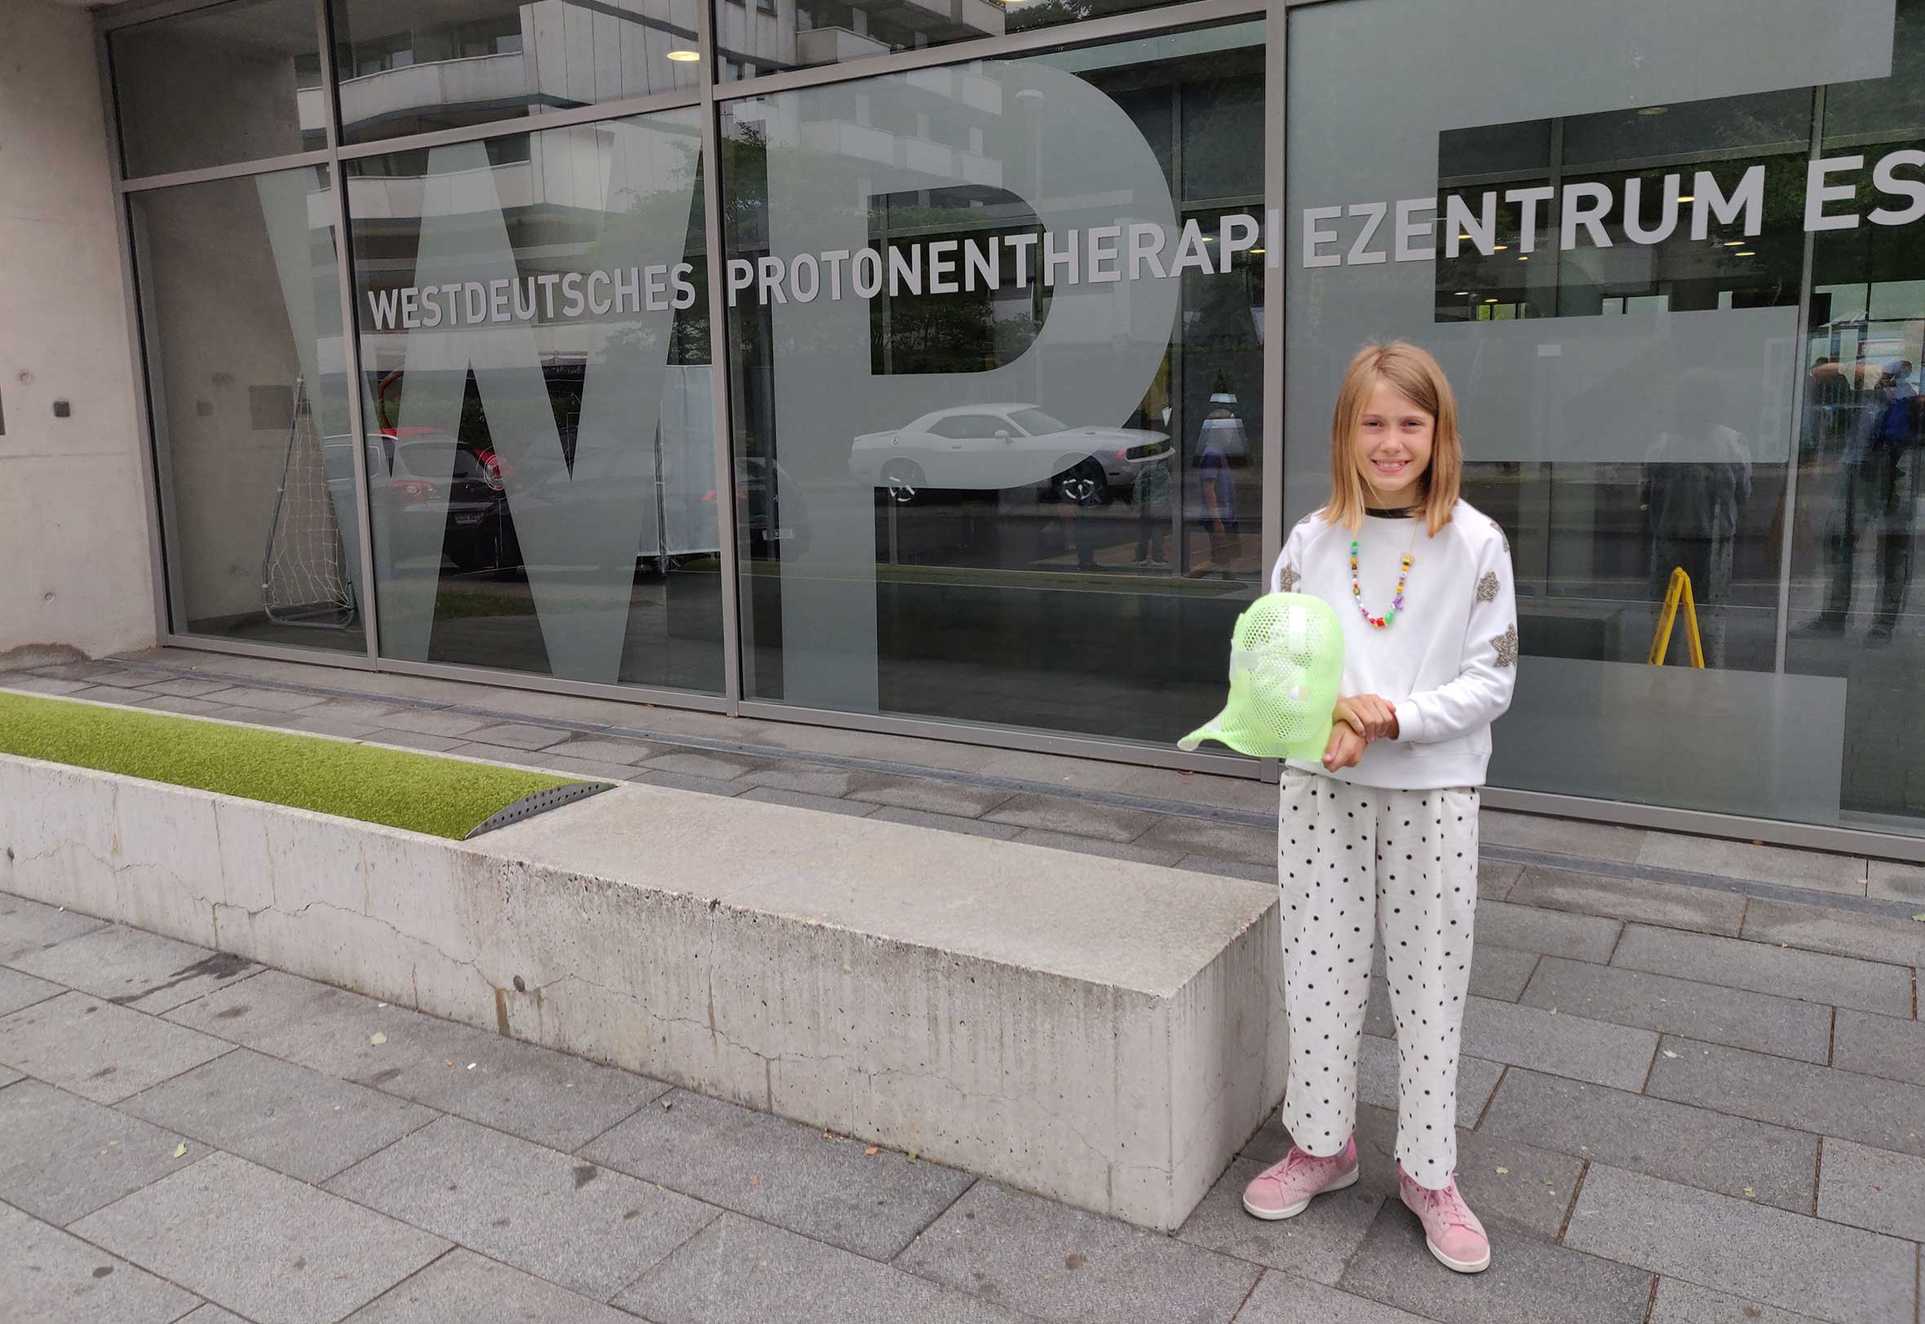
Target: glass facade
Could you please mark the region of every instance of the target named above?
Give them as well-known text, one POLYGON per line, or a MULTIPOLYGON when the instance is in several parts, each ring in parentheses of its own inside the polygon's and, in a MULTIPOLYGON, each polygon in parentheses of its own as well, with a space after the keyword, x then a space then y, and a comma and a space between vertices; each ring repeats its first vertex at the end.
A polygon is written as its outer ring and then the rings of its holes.
POLYGON ((231 0, 110 32, 176 633, 339 650, 611 686, 1033 744, 1074 737, 1117 759, 1183 762, 1169 746, 1218 705, 1230 623, 1264 584, 1264 550, 1325 496, 1331 400, 1343 365, 1364 339, 1412 338, 1440 357, 1459 391, 1467 440, 1466 496, 1505 529, 1517 570, 1524 672, 1491 769, 1495 787, 1817 826, 1925 833, 1925 730, 1912 718, 1925 626, 1909 595, 1924 470, 1925 0, 1628 0, 1614 7, 1539 0, 1331 0, 1183 9, 1117 0, 1088 4, 701 0, 231 0), (183 185, 140 178, 211 166, 238 177, 183 185), (270 159, 306 150, 326 164, 275 170, 270 159))

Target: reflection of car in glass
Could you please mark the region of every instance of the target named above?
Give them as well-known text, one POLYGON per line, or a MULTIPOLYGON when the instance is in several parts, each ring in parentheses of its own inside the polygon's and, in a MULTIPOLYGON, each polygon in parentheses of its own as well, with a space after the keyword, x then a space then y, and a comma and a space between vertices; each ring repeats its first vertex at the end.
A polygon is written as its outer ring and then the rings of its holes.
POLYGON ((900 429, 866 434, 855 439, 850 456, 851 474, 888 490, 893 500, 906 505, 927 489, 1002 490, 1046 481, 1058 499, 1084 504, 1106 503, 1111 487, 1128 487, 1143 464, 1164 460, 1171 453, 1168 434, 1146 430, 1102 427, 1073 428, 1032 405, 1013 403, 953 407, 926 414, 900 429))
POLYGON ((380 435, 395 518, 403 520, 434 519, 439 506, 444 523, 443 553, 462 571, 512 568, 519 564, 520 556, 505 493, 501 460, 492 449, 431 434, 400 437, 392 430, 380 435))

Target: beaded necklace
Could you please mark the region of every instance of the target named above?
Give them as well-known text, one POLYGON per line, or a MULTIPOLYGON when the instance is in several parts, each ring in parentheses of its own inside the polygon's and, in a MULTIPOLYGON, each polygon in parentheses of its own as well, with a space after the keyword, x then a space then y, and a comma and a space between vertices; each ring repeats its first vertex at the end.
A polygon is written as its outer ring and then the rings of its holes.
POLYGON ((1401 559, 1399 577, 1395 587, 1392 605, 1380 616, 1373 616, 1363 603, 1359 567, 1360 541, 1354 537, 1350 543, 1349 558, 1353 598, 1363 617, 1370 626, 1379 630, 1388 629, 1405 606, 1405 589, 1409 573, 1414 563, 1414 544, 1416 540, 1416 529, 1414 525, 1409 548, 1401 559))

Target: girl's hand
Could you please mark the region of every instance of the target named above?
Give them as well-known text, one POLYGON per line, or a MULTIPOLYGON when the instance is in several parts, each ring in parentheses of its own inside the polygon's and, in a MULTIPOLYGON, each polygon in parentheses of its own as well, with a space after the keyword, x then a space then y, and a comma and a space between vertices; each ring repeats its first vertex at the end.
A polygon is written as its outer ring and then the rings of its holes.
POLYGON ((1369 742, 1349 725, 1341 722, 1333 727, 1322 762, 1327 771, 1335 771, 1357 765, 1369 742))
POLYGON ((1339 700, 1334 717, 1348 725, 1368 741, 1397 738, 1399 728, 1395 711, 1390 702, 1374 694, 1361 694, 1339 700))

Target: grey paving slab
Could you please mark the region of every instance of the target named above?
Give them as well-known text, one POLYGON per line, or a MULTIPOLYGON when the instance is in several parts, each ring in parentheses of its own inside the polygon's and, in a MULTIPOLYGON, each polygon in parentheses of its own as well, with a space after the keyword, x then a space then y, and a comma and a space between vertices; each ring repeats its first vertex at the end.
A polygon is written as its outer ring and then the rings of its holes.
POLYGON ((1278 859, 1277 829, 1273 826, 1257 828, 1242 824, 1171 815, 1155 815, 1149 829, 1136 839, 1136 844, 1156 849, 1170 849, 1182 854, 1196 853, 1275 867, 1278 859))
POLYGON ((388 729, 442 737, 466 737, 471 733, 496 724, 493 718, 451 711, 424 708, 400 707, 384 716, 380 725, 388 729))
POLYGON ((1436 1263, 1426 1248, 1419 1220, 1399 1203, 1387 1203, 1338 1284, 1341 1289, 1447 1324, 1643 1324, 1650 1297, 1651 1275, 1642 1269, 1580 1253, 1529 1233, 1500 1225, 1491 1226, 1492 1266, 1474 1277, 1455 1274, 1436 1263))
POLYGON ((970 1174, 885 1150, 867 1156, 864 1144, 844 1138, 826 1139, 821 1130, 678 1090, 665 1100, 673 1106, 644 1108, 581 1151, 589 1160, 877 1260, 892 1257, 972 1182, 970 1174))
POLYGON ((1925 867, 1872 860, 1869 866, 1869 895, 1875 898, 1925 903, 1925 867))
POLYGON ((717 1216, 712 1207, 586 1160, 452 1117, 443 1117, 329 1181, 326 1189, 597 1300, 607 1300, 717 1216))
POLYGON ((1180 1241, 1254 1263, 1270 1266, 1325 1284, 1334 1284, 1341 1276, 1346 1262, 1366 1235, 1384 1198, 1381 1186, 1358 1185, 1317 1198, 1303 1215, 1288 1220, 1264 1221, 1249 1215, 1242 1206, 1242 1191, 1253 1177, 1288 1152, 1286 1135, 1278 1153, 1261 1161, 1247 1156, 1236 1159, 1176 1233, 1180 1241))
POLYGON ((322 707, 285 716, 279 724, 283 729, 346 739, 357 739, 375 734, 382 729, 378 724, 336 716, 322 707))
MULTIPOLYGON (((1569 1209, 1584 1166, 1584 1159, 1513 1138, 1459 1128, 1457 1132, 1457 1173, 1463 1195, 1486 1223, 1505 1223, 1554 1241, 1569 1209)), ((1396 1154, 1397 1118, 1393 1109, 1367 1105, 1359 1110, 1357 1138, 1365 1176, 1359 1186, 1387 1200, 1396 1200, 1396 1154)))
POLYGON ((1925 1160, 1915 1155, 1893 1153, 1834 1138, 1825 1143, 1817 1212, 1821 1218, 1925 1243, 1925 1160))
POLYGON ((59 985, 10 968, 0 967, 0 1016, 55 996, 65 990, 59 985))
POLYGON ((1662 1047, 1677 1057, 1659 1056, 1646 1091, 1650 1095, 1891 1150, 1925 1156, 1925 1088, 1835 1069, 1667 1036, 1662 1047))
POLYGON ((1842 1009, 1837 1012, 1832 1065, 1844 1070, 1925 1085, 1925 1025, 1917 1021, 1842 1009))
POLYGON ((269 972, 173 1012, 173 1018, 288 1061, 468 1118, 557 1149, 573 1150, 669 1088, 664 1084, 496 1034, 445 1021, 276 972, 269 972), (385 1042, 370 1042, 378 1032, 385 1042))
POLYGON ((1565 1238, 1566 1245, 1837 1324, 1916 1324, 1917 1247, 1900 1240, 1594 1163, 1575 1208, 1565 1238))
POLYGON ((1497 900, 1507 899, 1523 871, 1524 866, 1517 863, 1484 859, 1479 861, 1477 891, 1479 897, 1497 900))
POLYGON ((167 695, 163 695, 139 705, 147 710, 172 713, 178 715, 205 717, 219 717, 231 709, 217 700, 167 695))
POLYGON ((179 1320, 177 1324, 250 1324, 241 1317, 212 1304, 205 1304, 179 1320))
POLYGON ((1007 840, 1013 838, 1024 830, 1013 825, 981 821, 977 819, 885 805, 878 808, 869 816, 874 819, 957 832, 994 839, 1007 840))
POLYGON ((817 795, 841 797, 867 784, 884 780, 876 775, 859 770, 800 763, 796 764, 778 764, 744 773, 739 779, 749 786, 765 786, 817 795))
POLYGON ((856 817, 864 817, 873 814, 878 806, 874 804, 765 786, 757 786, 743 792, 739 799, 786 805, 792 807, 856 817))
POLYGON ((1020 1317, 994 1304, 838 1248, 733 1214, 723 1214, 615 1299, 617 1304, 660 1324, 759 1324, 779 1320, 807 1321, 811 1324, 869 1324, 873 1321, 927 1321, 931 1324, 1016 1324, 1020 1317))
POLYGON ((1735 1297, 1677 1279, 1660 1277, 1649 1324, 1812 1324, 1812 1317, 1781 1310, 1739 1297, 1735 1297))
POLYGON ((1173 867, 1195 872, 1242 878, 1275 886, 1277 876, 1277 866, 1275 861, 1257 864, 1198 854, 1182 856, 1173 867))
POLYGON ((1611 961, 1614 966, 1892 1015, 1909 1016, 1911 1005, 1911 972, 1896 966, 1739 940, 1631 924, 1611 961))
POLYGON ((767 766, 766 762, 749 757, 709 752, 678 751, 663 754, 648 760, 641 766, 648 771, 670 773, 722 781, 732 780, 748 772, 767 766))
POLYGON ((9 673, 0 678, 0 690, 56 695, 67 695, 90 687, 90 681, 20 673, 9 673))
POLYGON ((225 1042, 77 992, 69 992, 0 1018, 0 1061, 24 1073, 100 1103, 113 1103, 230 1051, 225 1042))
POLYGON ((550 749, 556 754, 608 763, 630 766, 665 752, 661 747, 637 740, 597 737, 576 736, 550 749))
POLYGON ((437 1114, 425 1107, 242 1048, 122 1102, 121 1107, 130 1113, 299 1179, 318 1184, 394 1140, 433 1121, 437 1114))
POLYGON ((1907 966, 1925 965, 1925 923, 1763 899, 1753 899, 1745 917, 1742 936, 1747 939, 1907 966))
POLYGON ((13 967, 118 1004, 154 1013, 162 1012, 258 972, 261 967, 234 954, 217 952, 125 926, 111 925, 13 960, 13 967))
POLYGON ((298 691, 255 688, 242 686, 209 693, 223 704, 279 713, 295 713, 318 706, 326 701, 326 696, 303 693, 298 691))
POLYGON ((1866 895, 1867 862, 1860 857, 1654 832, 1649 834, 1637 862, 1663 868, 1771 882, 1845 894, 1866 895))
POLYGON ((1479 1128, 1483 1134, 1504 1136, 1713 1191, 1801 1212, 1810 1212, 1818 1141, 1813 1135, 1659 1099, 1514 1068, 1505 1075, 1479 1128))
POLYGON ((261 1324, 331 1324, 434 1259, 448 1247, 446 1241, 237 1157, 219 1152, 75 1223, 73 1232, 261 1324))
POLYGON ((637 770, 626 779, 631 782, 693 792, 731 797, 739 795, 750 788, 747 783, 671 771, 643 768, 637 770))
POLYGON ((366 742, 429 752, 451 752, 465 742, 456 737, 414 732, 383 727, 366 736, 366 742))
POLYGON ((45 905, 13 894, 0 892, 0 961, 12 963, 20 956, 51 944, 65 941, 102 926, 104 921, 81 913, 45 905))
POLYGON ((846 794, 852 799, 906 809, 976 818, 1008 802, 1013 797, 1009 791, 991 787, 980 787, 942 780, 895 777, 875 777, 854 785, 846 794))
POLYGON ((895 1262, 899 1268, 1048 1321, 1180 1320, 1230 1321, 1260 1276, 1258 1267, 1119 1222, 986 1182, 979 1182, 929 1226, 895 1262))
MULTIPOLYGON (((1484 945, 1480 942, 1473 945, 1469 985, 1469 993, 1475 996, 1515 1002, 1544 958, 1537 953, 1518 949, 1484 945)), ((1366 1011, 1365 1032, 1386 1037, 1394 1037, 1395 1021, 1391 1006, 1382 948, 1375 951, 1366 1011)))
MULTIPOLYGON (((1024 793, 1012 796, 987 815, 992 820, 1030 828, 1122 843, 1132 842, 1152 826, 1154 816, 1143 810, 1119 808, 1070 798, 1024 793)), ((1173 860, 1188 851, 1168 851, 1173 860)))
POLYGON ((1479 821, 1480 842, 1557 854, 1628 863, 1636 862, 1648 834, 1641 829, 1496 810, 1483 809, 1479 821))
POLYGON ((468 739, 473 742, 532 751, 546 749, 567 739, 570 733, 565 730, 524 723, 509 722, 485 726, 466 733, 468 739))
POLYGON ((171 676, 146 682, 138 687, 153 693, 192 698, 196 698, 232 688, 231 682, 204 678, 171 676))
POLYGON ((1430 1324, 1420 1316, 1276 1270, 1267 1270, 1236 1318, 1238 1324, 1430 1324))
POLYGON ((469 741, 457 745, 445 752, 459 757, 529 768, 547 768, 550 762, 549 756, 542 750, 531 750, 508 746, 469 741))
POLYGON ((184 1290, 8 1206, 0 1204, 0 1305, 9 1324, 171 1324, 195 1306, 197 1299, 184 1290))
POLYGON ((1522 870, 1507 899, 1515 903, 1730 936, 1738 934, 1747 899, 1743 894, 1645 879, 1627 879, 1587 873, 1532 867, 1522 870))
POLYGON ((539 752, 538 757, 542 768, 583 778, 618 784, 627 779, 634 769, 626 765, 568 756, 546 750, 539 752))
POLYGON ((25 1079, 23 1074, 5 1066, 0 1066, 0 1088, 4 1088, 18 1081, 25 1079))
POLYGON ((1031 827, 1021 829, 1014 839, 1018 843, 1102 857, 1163 866, 1174 866, 1181 857, 1175 850, 1147 847, 1135 843, 1114 841, 1098 837, 1031 827))
POLYGON ((1645 1078, 1659 1037, 1655 1032, 1474 996, 1467 998, 1461 1045, 1465 1054, 1497 1062, 1523 1066, 1622 1089, 1637 1090, 1645 1078))
POLYGON ((154 697, 142 690, 113 684, 92 684, 80 689, 71 691, 67 697, 105 704, 137 706, 154 697))
POLYGON ((1822 1004, 1633 970, 1546 958, 1520 998, 1527 1005, 1598 1020, 1791 1057, 1822 1064, 1830 1053, 1832 1009, 1822 1004))
POLYGON ((633 1316, 458 1246, 347 1318, 344 1324, 635 1324, 633 1316))
MULTIPOLYGON (((1398 1086, 1398 1064, 1394 1040, 1367 1034, 1362 1037, 1359 1059, 1358 1095, 1360 1103, 1395 1109, 1397 1104, 1398 1086)), ((1463 1127, 1473 1126, 1492 1094, 1503 1071, 1501 1063, 1463 1055, 1459 1060, 1457 1090, 1457 1120, 1463 1127)))
POLYGON ((186 1157, 174 1157, 183 1137, 123 1113, 30 1079, 0 1092, 0 1199, 55 1225, 63 1226, 205 1156, 206 1148, 190 1144, 186 1157))
POLYGON ((1477 903, 1475 937, 1478 946, 1497 946, 1600 963, 1608 960, 1623 927, 1619 921, 1598 916, 1574 914, 1503 901, 1481 900, 1477 903))
POLYGON ((387 726, 387 719, 397 711, 397 706, 394 702, 328 697, 319 706, 305 711, 350 722, 365 723, 380 727, 387 726))

